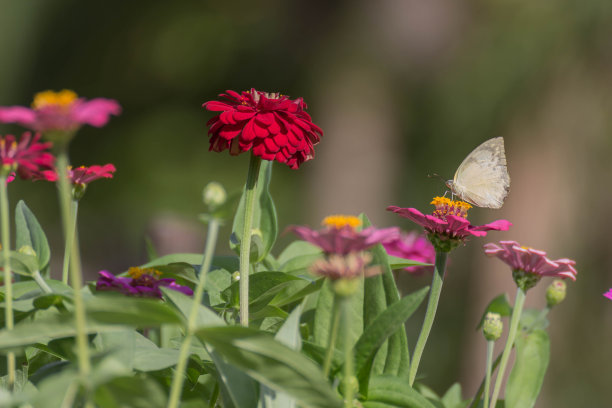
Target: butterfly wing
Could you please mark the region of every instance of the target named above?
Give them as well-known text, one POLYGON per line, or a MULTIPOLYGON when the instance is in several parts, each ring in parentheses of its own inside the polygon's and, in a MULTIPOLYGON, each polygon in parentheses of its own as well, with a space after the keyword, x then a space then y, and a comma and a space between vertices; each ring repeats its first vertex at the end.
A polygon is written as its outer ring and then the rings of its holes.
POLYGON ((504 201, 508 194, 510 185, 510 178, 507 169, 503 137, 498 137, 486 141, 471 152, 464 160, 456 171, 452 185, 453 192, 463 200, 467 201, 477 206, 497 209, 502 207, 504 201))

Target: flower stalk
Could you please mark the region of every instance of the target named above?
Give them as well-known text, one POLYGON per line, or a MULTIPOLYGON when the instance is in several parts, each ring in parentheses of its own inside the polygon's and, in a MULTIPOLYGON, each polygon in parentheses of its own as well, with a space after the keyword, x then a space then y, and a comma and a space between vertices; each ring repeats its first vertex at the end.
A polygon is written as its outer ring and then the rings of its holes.
POLYGON ((490 408, 494 408, 498 398, 506 368, 517 333, 526 295, 525 291, 519 287, 516 294, 515 300, 515 304, 513 309, 507 341, 502 356, 491 400, 490 408))
MULTIPOLYGON (((10 236, 9 213, 9 209, 7 185, 7 175, 0 175, 0 200, 1 234, 3 261, 5 296, 5 326, 8 331, 12 330, 14 326, 14 318, 12 300, 13 300, 12 283, 12 277, 10 263, 10 236)), ((8 386, 9 390, 13 389, 15 381, 15 372, 16 364, 15 355, 12 351, 7 354, 7 372, 8 386)))
POLYGON ((340 322, 342 311, 340 307, 339 302, 338 296, 334 296, 334 300, 332 318, 330 322, 330 327, 327 348, 327 352, 324 360, 323 369, 324 377, 327 378, 329 374, 336 344, 337 340, 340 322))
POLYGON ((414 352, 413 357, 411 361, 409 373, 409 383, 411 387, 415 380, 421 358, 433 324, 438 305, 444 277, 448 252, 437 251, 436 254, 435 268, 432 279, 432 283, 426 312, 422 328, 417 341, 414 352))
POLYGON ((201 304, 203 296, 206 277, 211 265, 214 251, 216 244, 220 221, 218 218, 214 217, 210 221, 208 227, 207 238, 202 263, 200 269, 198 284, 197 284, 188 318, 186 334, 181 346, 178 362, 173 377, 168 408, 176 408, 179 406, 180 398, 185 377, 184 374, 194 334, 197 319, 198 309, 201 304))
POLYGON ((490 391, 491 374, 492 370, 492 364, 494 348, 494 341, 490 339, 487 343, 486 368, 485 376, 484 393, 484 400, 483 407, 488 407, 490 391))
POLYGON ((341 296, 339 299, 339 304, 341 311, 341 320, 342 330, 345 334, 344 339, 344 350, 345 354, 344 363, 344 403, 345 408, 353 408, 354 392, 355 394, 354 366, 353 345, 351 342, 351 337, 347 334, 350 332, 351 306, 352 296, 341 296))
MULTIPOLYGON (((76 217, 71 217, 71 193, 70 184, 67 171, 69 164, 67 149, 67 144, 62 144, 58 146, 56 158, 56 166, 58 170, 58 177, 59 199, 65 243, 62 277, 62 283, 68 284, 70 257, 71 256, 76 225, 76 217)), ((74 207, 72 212, 75 212, 74 207)))
POLYGON ((248 327, 249 321, 249 283, 250 261, 250 253, 252 226, 256 191, 258 183, 261 158, 251 154, 245 192, 245 207, 242 240, 240 244, 240 263, 239 274, 240 278, 239 289, 240 320, 241 326, 248 327))

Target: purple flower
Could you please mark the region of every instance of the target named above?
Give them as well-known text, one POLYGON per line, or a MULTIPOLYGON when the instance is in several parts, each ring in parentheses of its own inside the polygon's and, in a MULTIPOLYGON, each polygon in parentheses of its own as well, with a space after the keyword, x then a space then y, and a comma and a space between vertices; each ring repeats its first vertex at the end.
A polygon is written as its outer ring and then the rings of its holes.
POLYGON ((111 115, 117 115, 122 111, 118 102, 112 99, 100 98, 89 100, 79 98, 73 91, 63 90, 59 92, 46 91, 36 94, 31 108, 19 106, 0 107, 0 123, 16 123, 32 130, 46 133, 50 131, 71 132, 75 131, 84 124, 99 127, 105 126, 111 115))
MULTIPOLYGON (((425 263, 433 264, 435 260, 435 250, 432 244, 428 241, 424 235, 418 234, 414 232, 402 234, 398 239, 383 243, 383 246, 386 250, 388 254, 394 256, 409 260, 425 263)), ((406 272, 418 274, 426 270, 431 270, 431 267, 421 266, 412 266, 404 268, 406 272)))
POLYGON ((609 299, 612 300, 612 288, 608 290, 609 291, 605 293, 602 295, 609 299))
POLYGON ((327 217, 323 221, 324 228, 320 230, 314 230, 308 227, 302 226, 290 226, 288 229, 292 231, 303 240, 318 246, 327 254, 333 254, 344 255, 365 250, 379 243, 383 243, 398 239, 400 235, 399 228, 396 227, 380 229, 369 227, 357 232, 356 228, 362 223, 357 217, 349 216, 336 215, 327 217))
POLYGON ((96 291, 117 291, 126 295, 142 297, 151 297, 162 298, 162 293, 159 287, 162 286, 175 290, 190 296, 193 295, 193 291, 187 286, 178 285, 174 279, 165 278, 160 280, 161 272, 151 268, 144 268, 133 267, 128 270, 129 277, 119 277, 114 275, 107 271, 99 271, 100 276, 96 284, 96 291))
POLYGON ((508 230, 512 224, 506 220, 498 220, 491 223, 480 226, 473 226, 467 219, 467 212, 471 205, 461 201, 453 201, 445 197, 435 197, 431 203, 436 207, 433 213, 425 215, 415 208, 402 208, 395 206, 388 206, 387 210, 409 219, 425 228, 425 230, 429 239, 435 247, 437 251, 448 252, 471 236, 482 237, 487 235, 487 231, 495 230, 500 231, 508 230))

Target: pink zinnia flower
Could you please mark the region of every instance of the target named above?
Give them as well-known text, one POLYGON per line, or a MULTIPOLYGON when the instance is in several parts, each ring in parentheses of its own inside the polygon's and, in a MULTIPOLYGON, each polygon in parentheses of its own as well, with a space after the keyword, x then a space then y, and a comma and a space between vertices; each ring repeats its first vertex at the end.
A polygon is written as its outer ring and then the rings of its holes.
POLYGON ((506 220, 498 220, 491 223, 480 226, 473 226, 467 219, 467 211, 471 208, 470 204, 460 201, 453 201, 445 197, 435 197, 431 203, 436 207, 433 213, 424 215, 418 210, 414 208, 402 208, 395 206, 388 206, 387 210, 409 219, 425 228, 425 230, 429 239, 435 247, 437 251, 448 252, 471 236, 481 237, 487 235, 487 231, 495 230, 500 231, 508 230, 512 224, 506 220))
POLYGON ((575 281, 577 273, 575 267, 575 261, 565 258, 555 260, 551 260, 546 257, 546 252, 528 247, 521 246, 518 242, 512 241, 500 241, 499 244, 489 243, 484 245, 486 255, 499 258, 513 269, 513 278, 524 291, 532 287, 544 276, 563 278, 568 278, 575 281))
MULTIPOLYGON (((425 263, 433 264, 435 261, 435 250, 432 244, 428 241, 424 235, 418 234, 415 232, 408 232, 410 233, 403 234, 395 240, 389 241, 382 244, 388 254, 394 256, 409 260, 425 263)), ((419 273, 432 268, 423 266, 413 266, 404 268, 405 271, 412 273, 419 273)))
MULTIPOLYGON (((72 184, 85 185, 101 178, 113 178, 113 173, 117 170, 113 164, 107 164, 105 165, 93 165, 88 167, 82 166, 74 169, 69 168, 67 173, 68 177, 72 184)), ((42 178, 48 181, 54 182, 58 180, 59 176, 56 170, 48 170, 40 172, 41 178, 42 178)))
POLYGON ((100 276, 96 284, 96 291, 117 291, 126 295, 142 297, 149 297, 162 298, 161 286, 175 290, 190 296, 193 295, 193 291, 187 286, 178 285, 174 279, 166 278, 160 279, 161 272, 151 268, 144 269, 136 267, 131 267, 128 272, 131 277, 119 277, 114 275, 107 271, 99 271, 100 276))
POLYGON ((63 90, 59 92, 46 91, 36 94, 31 108, 19 106, 0 107, 0 123, 16 123, 36 131, 45 132, 55 131, 66 132, 73 132, 85 124, 97 127, 102 127, 109 121, 110 115, 117 115, 121 112, 121 108, 117 101, 111 99, 99 98, 89 100, 78 98, 77 94, 69 90, 63 90))
POLYGON ((301 97, 292 101, 288 96, 277 93, 266 93, 251 89, 240 94, 230 90, 218 95, 227 101, 210 101, 202 104, 208 111, 222 112, 209 120, 210 150, 218 152, 228 149, 233 156, 251 150, 253 154, 265 160, 275 160, 296 169, 304 162, 314 158, 314 146, 318 143, 323 133, 321 129, 313 123, 309 114, 305 112, 307 106, 301 97))
POLYGON ((327 217, 323 221, 324 229, 316 230, 303 226, 291 226, 288 228, 302 239, 320 247, 328 254, 346 255, 350 253, 362 251, 371 247, 379 243, 387 242, 399 238, 399 229, 395 227, 383 229, 378 229, 374 227, 369 227, 357 232, 356 228, 362 223, 357 217, 336 215, 327 217))
POLYGON ((604 293, 603 297, 604 296, 608 298, 608 299, 612 300, 612 287, 608 292, 604 293))
POLYGON ((378 266, 366 267, 372 259, 371 255, 363 253, 351 253, 345 256, 334 254, 329 255, 327 259, 318 259, 311 265, 310 269, 313 274, 326 277, 332 280, 345 279, 353 279, 361 276, 368 277, 380 274, 383 270, 378 266))
POLYGON ((55 159, 47 150, 52 146, 49 142, 39 143, 40 135, 36 134, 33 138, 31 132, 24 132, 18 143, 14 135, 0 136, 0 161, 3 171, 7 172, 10 179, 10 173, 16 170, 22 178, 30 178, 39 172, 41 168, 51 168, 55 159))

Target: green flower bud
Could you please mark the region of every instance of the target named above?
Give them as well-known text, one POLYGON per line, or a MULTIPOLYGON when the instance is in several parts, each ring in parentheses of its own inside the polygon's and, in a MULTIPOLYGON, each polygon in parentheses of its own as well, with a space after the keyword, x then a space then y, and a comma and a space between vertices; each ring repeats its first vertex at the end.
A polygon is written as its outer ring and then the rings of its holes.
POLYGON ((483 325, 483 333, 485 338, 489 341, 495 341, 500 338, 503 331, 503 324, 501 320, 501 316, 496 313, 488 312, 485 317, 483 325))
POLYGON ((87 184, 82 183, 78 183, 73 185, 72 194, 72 196, 75 201, 79 201, 84 195, 87 187, 87 184))
POLYGON ((223 204, 224 204, 227 198, 227 195, 225 190, 221 184, 217 182, 209 182, 203 191, 203 200, 204 204, 208 207, 210 211, 214 210, 223 204))
POLYGON ((565 299, 566 295, 566 284, 563 280, 559 279, 555 279, 548 287, 546 292, 546 296, 547 306, 550 308, 560 303, 565 299))
POLYGON ((239 271, 235 271, 231 276, 232 277, 232 281, 239 281, 240 279, 240 273, 239 271))

